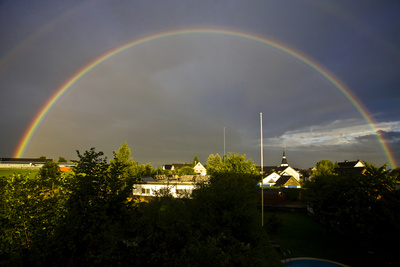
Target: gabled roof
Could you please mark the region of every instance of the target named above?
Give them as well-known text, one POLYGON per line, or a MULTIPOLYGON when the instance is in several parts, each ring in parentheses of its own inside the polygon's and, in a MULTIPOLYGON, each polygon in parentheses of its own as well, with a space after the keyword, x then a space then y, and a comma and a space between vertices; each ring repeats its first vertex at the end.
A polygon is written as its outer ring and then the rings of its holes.
POLYGON ((264 166, 263 168, 263 172, 268 175, 274 172, 280 173, 281 172, 288 168, 288 166, 284 167, 276 166, 264 166))
POLYGON ((171 164, 164 164, 163 167, 165 170, 171 170, 173 165, 171 164))
POLYGON ((156 180, 152 177, 146 176, 148 177, 142 177, 142 181, 147 183, 148 182, 156 182, 156 180))
POLYGON ((352 161, 345 160, 344 162, 338 162, 339 168, 356 168, 360 167, 363 168, 364 166, 364 164, 360 161, 362 160, 352 161))
POLYGON ((300 184, 293 176, 286 175, 281 176, 277 181, 276 180, 275 186, 284 186, 287 182, 291 181, 289 182, 294 183, 297 185, 301 185, 300 184))
POLYGON ((173 163, 171 164, 164 164, 163 167, 164 170, 170 170, 174 169, 175 170, 185 167, 192 167, 192 164, 188 163, 173 163))
POLYGON ((192 164, 188 163, 174 163, 172 164, 176 170, 178 168, 188 167, 192 167, 192 164))
POLYGON ((335 172, 341 174, 339 173, 350 172, 348 171, 355 172, 363 172, 365 166, 364 165, 361 161, 362 160, 352 161, 347 161, 346 159, 346 161, 338 163, 339 167, 335 168, 335 172))

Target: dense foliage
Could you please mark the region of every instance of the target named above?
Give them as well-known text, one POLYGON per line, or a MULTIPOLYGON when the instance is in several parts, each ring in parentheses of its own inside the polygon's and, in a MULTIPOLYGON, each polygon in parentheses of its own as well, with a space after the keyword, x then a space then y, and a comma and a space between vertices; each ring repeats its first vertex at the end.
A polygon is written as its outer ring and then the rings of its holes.
POLYGON ((313 176, 323 176, 336 175, 335 172, 335 167, 339 167, 337 163, 334 163, 328 160, 322 160, 318 162, 317 162, 315 167, 313 171, 312 172, 313 176))
MULTIPOLYGON (((148 203, 138 203, 131 195, 132 185, 146 170, 146 164, 143 169, 131 160, 129 147, 123 145, 115 154, 109 165, 101 152, 96 152, 94 148, 83 153, 77 152, 79 159, 71 174, 59 173, 56 162, 49 162, 41 169, 36 179, 29 179, 29 176, 14 175, 1 181, 1 203, 0 228, 2 233, 0 243, 0 265, 9 266, 21 265, 28 266, 202 266, 241 266, 248 265, 279 266, 280 262, 259 222, 259 214, 256 208, 256 177, 246 169, 246 173, 227 172, 222 169, 213 176, 209 183, 199 184, 192 197, 175 199, 166 193, 155 198, 148 203)), ((248 168, 249 164, 242 156, 232 157, 237 162, 248 168)))
POLYGON ((212 153, 209 157, 207 163, 207 174, 213 176, 217 174, 224 173, 245 174, 256 175, 259 173, 255 164, 249 159, 246 160, 246 155, 241 155, 230 153, 230 156, 224 155, 223 159, 222 161, 220 157, 217 153, 215 156, 212 153))
POLYGON ((350 237, 357 242, 365 244, 371 244, 375 242, 389 242, 394 241, 393 236, 400 236, 400 227, 398 223, 400 220, 400 192, 394 188, 395 178, 390 175, 385 166, 377 168, 371 164, 365 163, 365 168, 363 172, 357 171, 348 171, 337 174, 322 174, 317 176, 311 181, 306 184, 307 190, 307 200, 313 210, 315 216, 328 225, 333 230, 339 233, 350 237))

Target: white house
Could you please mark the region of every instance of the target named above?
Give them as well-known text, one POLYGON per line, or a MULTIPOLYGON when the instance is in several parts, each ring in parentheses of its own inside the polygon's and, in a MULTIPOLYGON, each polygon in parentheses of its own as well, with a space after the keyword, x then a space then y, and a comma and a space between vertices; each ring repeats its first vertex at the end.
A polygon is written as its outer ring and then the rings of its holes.
POLYGON ((264 178, 263 179, 263 185, 266 186, 273 186, 276 182, 281 176, 277 173, 275 171, 269 174, 264 178))
MULTIPOLYGON (((185 163, 184 164, 178 163, 174 163, 172 164, 164 164, 163 166, 163 170, 168 170, 172 171, 177 170, 184 167, 192 166, 191 164, 185 163)), ((205 167, 199 162, 197 162, 197 163, 193 168, 195 173, 198 175, 204 176, 207 175, 207 172, 205 167)))
POLYGON ((179 182, 175 181, 171 182, 158 182, 150 182, 139 184, 135 184, 133 188, 133 195, 138 196, 143 199, 147 199, 148 198, 157 196, 159 194, 164 194, 167 190, 173 197, 177 198, 185 196, 190 196, 194 188, 194 184, 190 182, 179 182))
POLYGON ((207 175, 207 172, 205 167, 199 162, 196 162, 198 163, 194 166, 194 170, 196 174, 203 176, 207 175))
POLYGON ((288 183, 290 180, 290 187, 300 187, 300 173, 295 170, 294 168, 290 167, 287 161, 286 156, 284 151, 282 160, 280 165, 276 166, 263 167, 263 170, 266 175, 263 179, 263 186, 272 186, 276 185, 281 186, 285 186, 285 187, 289 186, 288 183))

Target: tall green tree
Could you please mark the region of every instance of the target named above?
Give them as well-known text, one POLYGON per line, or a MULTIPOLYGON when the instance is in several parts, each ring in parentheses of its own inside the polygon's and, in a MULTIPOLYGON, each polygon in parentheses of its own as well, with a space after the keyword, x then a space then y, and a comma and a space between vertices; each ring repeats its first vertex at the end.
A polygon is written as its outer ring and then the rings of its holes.
POLYGON ((221 168, 221 158, 219 154, 217 153, 216 155, 212 154, 210 154, 208 158, 206 167, 207 171, 207 174, 211 175, 217 171, 221 168))
POLYGON ((194 167, 199 161, 197 156, 194 156, 193 163, 192 162, 192 167, 194 167))
MULTIPOLYGON (((148 176, 148 177, 157 174, 157 171, 153 170, 153 168, 151 164, 149 163, 145 164, 142 164, 137 166, 137 177, 140 178, 148 176)), ((160 174, 162 174, 161 172, 160 174)))
POLYGON ((65 218, 59 223, 56 233, 57 250, 53 250, 56 254, 49 258, 55 260, 50 265, 59 264, 73 266, 90 265, 113 265, 117 261, 122 259, 127 247, 123 243, 124 237, 129 236, 130 224, 134 211, 134 202, 129 199, 132 188, 132 180, 122 180, 121 177, 125 175, 126 164, 115 154, 114 158, 108 166, 102 152, 96 152, 93 147, 82 155, 77 151, 79 160, 76 164, 74 173, 76 182, 70 188, 71 194, 66 204, 65 218))
POLYGON ((46 183, 53 188, 55 183, 57 183, 57 182, 61 176, 61 173, 59 165, 53 160, 54 161, 46 161, 40 169, 38 173, 38 179, 40 179, 42 183, 46 183))
POLYGON ((138 165, 133 159, 131 155, 131 150, 128 146, 126 142, 123 142, 121 146, 118 150, 114 152, 114 157, 115 158, 110 161, 111 165, 116 164, 118 162, 122 168, 122 173, 119 178, 125 181, 126 180, 132 180, 132 178, 135 182, 141 174, 141 173, 138 172, 143 172, 143 168, 142 167, 139 171, 139 167, 138 165))
POLYGON ((58 161, 59 163, 63 162, 67 162, 67 160, 63 157, 60 156, 58 161))
POLYGON ((73 161, 75 162, 75 166, 73 167, 73 171, 76 175, 77 176, 83 176, 87 175, 92 176, 97 176, 103 174, 106 168, 107 169, 108 168, 107 159, 108 158, 103 158, 104 153, 102 151, 98 152, 96 152, 94 147, 93 147, 89 150, 85 151, 83 155, 81 154, 79 150, 76 151, 79 159, 78 161, 73 161))
POLYGON ((181 168, 177 171, 177 175, 180 177, 186 175, 196 175, 195 171, 194 171, 193 167, 189 166, 186 166, 181 168))
POLYGON ((335 164, 332 162, 328 160, 325 159, 318 162, 317 163, 314 170, 313 171, 313 176, 323 176, 336 175, 335 172, 335 167, 337 167, 337 164, 335 164))
POLYGON ((246 160, 246 155, 239 155, 231 152, 229 156, 225 158, 225 163, 222 163, 221 166, 220 170, 218 170, 218 172, 227 173, 244 174, 255 175, 259 174, 256 164, 255 164, 249 159, 246 160))

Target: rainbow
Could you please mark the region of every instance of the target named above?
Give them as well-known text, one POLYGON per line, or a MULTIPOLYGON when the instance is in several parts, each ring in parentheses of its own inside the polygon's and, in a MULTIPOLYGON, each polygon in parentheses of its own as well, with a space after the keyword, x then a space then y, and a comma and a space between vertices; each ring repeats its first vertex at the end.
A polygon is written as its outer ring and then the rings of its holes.
MULTIPOLYGON (((211 34, 232 36, 244 38, 260 42, 283 52, 295 58, 315 71, 320 75, 327 80, 345 96, 368 124, 374 132, 378 132, 372 117, 364 106, 348 88, 337 78, 331 73, 316 62, 297 51, 283 44, 259 35, 233 30, 209 28, 191 28, 189 29, 182 29, 166 31, 157 33, 132 40, 109 51, 92 61, 77 72, 69 79, 57 90, 40 110, 32 121, 20 142, 15 152, 14 157, 22 157, 30 141, 46 115, 62 96, 81 78, 97 66, 108 59, 125 50, 134 46, 155 40, 165 37, 187 34, 211 34)), ((396 168, 395 158, 389 147, 386 143, 382 135, 377 134, 377 138, 382 149, 392 168, 396 168)))

